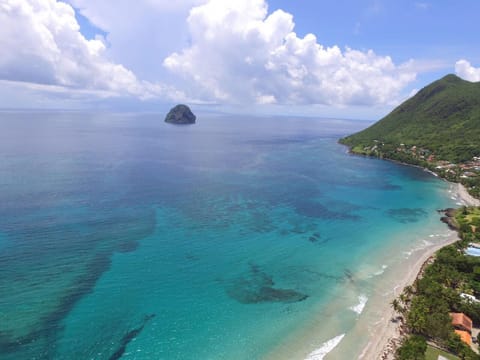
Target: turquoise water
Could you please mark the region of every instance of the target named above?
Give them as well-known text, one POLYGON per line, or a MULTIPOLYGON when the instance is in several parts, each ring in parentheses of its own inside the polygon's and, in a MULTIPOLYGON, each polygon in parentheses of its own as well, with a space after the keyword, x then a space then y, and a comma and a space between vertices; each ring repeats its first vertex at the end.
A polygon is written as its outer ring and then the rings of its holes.
MULTIPOLYGON (((354 307, 360 294, 368 297, 369 277, 383 269, 382 249, 403 240, 408 251, 419 239, 402 239, 401 234, 414 231, 423 236, 443 230, 435 210, 455 203, 447 195, 448 184, 420 170, 378 160, 349 156, 336 139, 368 125, 363 122, 288 118, 200 117, 197 125, 181 127, 164 124, 160 115, 52 113, 1 113, 0 118, 0 355, 1 359, 260 359, 311 321, 312 311, 328 307, 340 296, 354 307), (342 291, 350 283, 356 283, 353 291, 342 291), (367 271, 365 278, 356 274, 367 271)), ((336 325, 343 334, 352 327, 359 314, 345 308, 336 325)))

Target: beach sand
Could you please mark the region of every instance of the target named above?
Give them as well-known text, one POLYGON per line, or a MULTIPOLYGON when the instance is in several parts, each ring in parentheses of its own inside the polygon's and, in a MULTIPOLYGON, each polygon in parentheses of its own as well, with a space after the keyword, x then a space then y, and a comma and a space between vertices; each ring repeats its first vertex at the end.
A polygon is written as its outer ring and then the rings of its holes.
POLYGON ((337 301, 330 303, 327 308, 322 308, 321 312, 312 314, 312 319, 318 319, 301 333, 297 333, 292 337, 296 340, 288 341, 280 346, 264 360, 289 360, 293 359, 310 360, 333 360, 356 359, 368 360, 385 359, 393 359, 394 345, 400 341, 399 323, 390 321, 397 316, 391 308, 391 301, 400 294, 405 286, 413 283, 424 263, 439 249, 459 239, 456 232, 449 230, 445 227, 445 232, 441 234, 436 234, 424 244, 420 241, 417 247, 406 253, 400 237, 395 243, 399 246, 394 246, 382 253, 384 257, 393 261, 384 260, 387 266, 381 275, 370 281, 374 287, 368 291, 369 295, 368 300, 359 311, 354 322, 354 326, 347 331, 335 321, 331 321, 331 314, 348 314, 355 315, 344 300, 352 297, 352 294, 358 293, 359 287, 362 282, 362 274, 355 274, 357 285, 342 287, 337 301), (315 339, 323 339, 323 343, 315 343, 315 339))
MULTIPOLYGON (((400 342, 402 337, 400 330, 400 322, 394 322, 392 321, 398 314, 394 312, 391 306, 391 302, 402 292, 404 287, 413 283, 423 268, 439 249, 458 240, 457 234, 452 232, 449 236, 444 238, 438 243, 434 245, 418 251, 406 260, 402 268, 396 269, 396 278, 390 280, 393 287, 391 292, 384 293, 381 300, 371 299, 371 304, 376 307, 372 314, 365 314, 367 319, 375 318, 378 320, 368 330, 370 334, 370 340, 358 357, 358 359, 394 359, 394 353, 396 348, 400 342)), ((361 324, 357 324, 359 328, 363 329, 366 327, 361 324)))
MULTIPOLYGON (((293 359, 328 360, 358 359, 362 360, 393 359, 395 350, 402 338, 400 331, 400 323, 391 321, 398 316, 391 307, 392 300, 399 296, 406 285, 413 284, 423 267, 439 249, 458 240, 457 232, 449 230, 445 225, 445 230, 438 234, 432 234, 427 238, 418 238, 416 247, 406 253, 401 236, 391 248, 383 250, 382 256, 385 260, 385 267, 380 276, 376 277, 366 302, 359 311, 354 327, 344 333, 344 329, 335 322, 330 321, 329 314, 344 314, 348 307, 344 300, 359 291, 358 287, 364 274, 356 274, 357 284, 355 288, 341 287, 341 293, 348 292, 346 296, 339 295, 338 300, 330 304, 319 312, 312 314, 312 323, 300 333, 293 334, 292 341, 287 341, 276 348, 265 360, 289 360, 293 359), (322 344, 317 343, 314 339, 330 339, 322 344)), ((471 197, 463 186, 452 183, 449 191, 452 198, 457 201, 459 205, 477 205, 479 201, 471 197)))
POLYGON ((456 184, 457 186, 457 192, 458 196, 463 203, 468 206, 480 206, 480 200, 475 198, 470 195, 465 187, 461 184, 456 184))
MULTIPOLYGON (((420 274, 424 266, 433 256, 439 249, 458 240, 458 235, 453 231, 450 236, 444 238, 441 242, 416 253, 416 254, 406 261, 403 268, 403 275, 394 281, 395 289, 389 296, 384 296, 383 304, 375 304, 379 307, 376 312, 379 317, 378 323, 370 329, 371 336, 369 342, 357 359, 379 359, 386 360, 394 359, 394 354, 395 350, 402 338, 400 331, 400 323, 390 321, 398 315, 393 310, 390 304, 393 299, 399 295, 405 286, 412 284, 420 274)), ((453 191, 455 195, 462 204, 469 206, 480 206, 480 200, 473 198, 461 184, 452 184, 453 191)), ((402 269, 399 269, 401 274, 402 269)))

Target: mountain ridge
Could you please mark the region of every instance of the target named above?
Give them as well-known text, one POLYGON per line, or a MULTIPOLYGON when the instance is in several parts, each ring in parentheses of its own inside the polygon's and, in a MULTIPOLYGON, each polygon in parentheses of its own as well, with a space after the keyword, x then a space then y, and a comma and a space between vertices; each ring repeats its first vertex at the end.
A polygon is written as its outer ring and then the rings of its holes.
POLYGON ((480 82, 471 82, 464 80, 453 74, 449 74, 421 89, 418 93, 401 104, 379 121, 364 130, 340 139, 340 143, 349 146, 352 153, 390 159, 427 168, 452 181, 465 181, 470 189, 478 187, 474 193, 480 192, 480 157, 480 82), (451 168, 443 169, 444 165, 451 168))
POLYGON ((435 153, 440 159, 456 162, 466 161, 475 156, 480 156, 480 83, 474 83, 463 80, 453 74, 449 74, 425 87, 415 95, 398 106, 392 112, 370 127, 355 134, 343 138, 339 141, 357 151, 359 146, 369 146, 375 140, 394 145, 402 144, 427 148, 435 153))

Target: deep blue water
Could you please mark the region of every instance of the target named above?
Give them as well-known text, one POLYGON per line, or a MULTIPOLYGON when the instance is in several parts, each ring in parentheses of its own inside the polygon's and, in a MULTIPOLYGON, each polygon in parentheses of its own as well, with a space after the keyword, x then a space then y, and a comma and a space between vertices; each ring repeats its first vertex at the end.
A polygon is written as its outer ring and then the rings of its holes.
MULTIPOLYGON (((382 257, 372 257, 395 238, 388 235, 414 229, 427 232, 438 225, 435 209, 452 205, 446 194, 447 184, 420 170, 378 160, 351 156, 336 141, 339 137, 365 127, 368 123, 336 120, 203 116, 192 126, 164 125, 162 115, 53 113, 0 113, 0 359, 258 359, 310 321, 311 311, 329 305, 345 283, 350 283, 360 268, 382 269, 382 257)), ((346 333, 357 317, 354 311, 341 316, 338 326, 346 333)), ((368 294, 368 283, 360 280, 351 303, 356 304, 356 295, 368 294)))

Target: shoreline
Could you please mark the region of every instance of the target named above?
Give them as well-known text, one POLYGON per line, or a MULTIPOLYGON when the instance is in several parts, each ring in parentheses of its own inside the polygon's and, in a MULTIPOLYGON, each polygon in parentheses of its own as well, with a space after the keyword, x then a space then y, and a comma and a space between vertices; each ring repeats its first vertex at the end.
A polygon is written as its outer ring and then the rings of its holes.
MULTIPOLYGON (((387 266, 384 274, 370 291, 370 295, 362 305, 355 326, 346 332, 340 327, 319 327, 319 321, 313 322, 303 330, 296 332, 293 341, 289 340, 273 349, 270 353, 263 357, 266 360, 300 359, 305 360, 331 360, 335 359, 382 360, 394 360, 395 351, 405 336, 402 332, 401 323, 393 320, 399 315, 393 311, 391 303, 403 290, 407 286, 414 283, 417 278, 421 276, 426 266, 432 262, 437 251, 460 240, 457 230, 448 229, 445 225, 445 233, 433 233, 424 238, 418 238, 418 245, 409 251, 406 258, 396 260, 387 266), (311 335, 314 331, 318 338, 325 339, 323 343, 316 343, 311 335), (360 337, 364 339, 359 342, 360 337)), ((458 206, 480 206, 480 201, 469 194, 467 190, 462 184, 449 181, 422 167, 387 159, 382 159, 391 161, 400 165, 416 167, 446 182, 449 186, 444 190, 446 195, 458 206)), ((340 308, 353 310, 351 306, 340 305, 340 301, 330 307, 329 312, 335 312, 340 308)), ((439 226, 441 226, 441 220, 437 219, 439 226)))
POLYGON ((480 206, 480 200, 475 198, 471 195, 468 192, 464 185, 460 183, 451 183, 457 185, 457 193, 460 200, 466 204, 464 205, 471 206, 480 206))
POLYGON ((371 329, 371 333, 370 340, 359 355, 357 359, 362 360, 378 359, 385 360, 393 360, 395 351, 404 336, 401 331, 401 323, 390 321, 398 315, 391 307, 391 303, 403 290, 407 286, 414 283, 417 278, 422 274, 425 267, 434 257, 435 253, 442 248, 459 240, 457 235, 453 235, 446 241, 425 249, 409 268, 408 272, 397 282, 394 290, 388 298, 384 298, 383 308, 380 311, 382 320, 371 329))
MULTIPOLYGON (((358 360, 394 360, 395 350, 400 344, 404 336, 401 332, 400 323, 391 321, 398 315, 391 307, 391 301, 398 296, 405 287, 414 283, 422 274, 427 264, 433 260, 436 252, 442 248, 456 242, 460 239, 457 232, 452 230, 452 236, 442 243, 433 245, 422 250, 413 264, 406 261, 403 265, 403 269, 408 268, 408 272, 401 277, 397 276, 390 280, 396 284, 390 297, 384 297, 384 302, 379 304, 380 308, 376 315, 381 318, 370 331, 369 341, 357 357, 358 360)), ((441 177, 433 171, 422 166, 407 163, 392 159, 353 153, 348 145, 347 153, 354 156, 361 156, 390 161, 400 165, 415 167, 420 169, 450 184, 450 193, 452 200, 456 200, 458 206, 480 206, 480 200, 470 195, 464 184, 449 181, 441 177)), ((327 354, 326 359, 331 359, 327 354)))
MULTIPOLYGON (((459 240, 458 234, 440 222, 439 218, 433 218, 427 225, 429 230, 420 234, 414 230, 396 234, 391 244, 371 256, 375 259, 374 273, 372 268, 368 267, 353 273, 354 282, 338 289, 337 300, 320 309, 311 311, 312 322, 291 334, 286 340, 274 348, 261 359, 267 360, 325 360, 348 359, 371 360, 383 359, 388 360, 393 359, 394 349, 402 337, 399 331, 399 324, 390 321, 397 316, 391 307, 391 301, 403 291, 404 287, 414 282, 420 271, 438 250, 459 240), (356 317, 353 327, 343 327, 341 322, 348 316, 348 322, 356 317), (330 321, 329 314, 342 312, 342 320, 330 321), (359 298, 356 303, 352 303, 352 293, 359 298), (410 238, 408 247, 401 241, 406 238, 410 238), (435 223, 434 229, 429 227, 435 223), (385 353, 391 353, 390 357, 385 353)), ((442 192, 447 199, 455 196, 455 201, 469 201, 460 197, 457 185, 449 182, 442 192)))
MULTIPOLYGON (((455 231, 450 238, 446 241, 425 249, 413 265, 396 286, 395 289, 399 288, 399 292, 394 294, 384 306, 382 312, 382 321, 373 328, 371 339, 358 357, 359 360, 370 359, 393 360, 395 351, 405 335, 401 334, 400 323, 395 323, 391 321, 397 315, 390 305, 390 303, 405 287, 414 283, 422 274, 426 266, 434 257, 436 252, 442 248, 460 240, 460 239, 455 231)), ((473 198, 462 184, 458 183, 451 183, 455 194, 460 202, 467 206, 480 206, 480 200, 473 198)))
POLYGON ((418 168, 440 179, 458 187, 457 192, 459 199, 467 206, 480 206, 480 199, 475 198, 471 195, 463 184, 450 181, 442 177, 435 172, 427 168, 420 165, 417 165, 388 158, 383 158, 376 156, 356 153, 351 151, 353 150, 348 145, 340 144, 348 147, 346 153, 353 156, 359 156, 363 157, 388 161, 401 165, 418 168))

